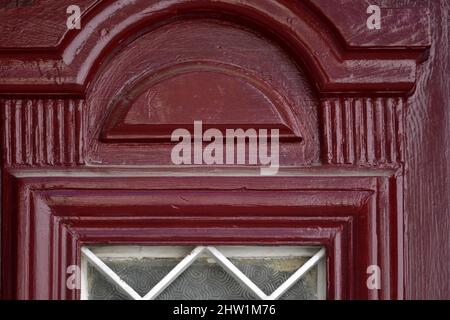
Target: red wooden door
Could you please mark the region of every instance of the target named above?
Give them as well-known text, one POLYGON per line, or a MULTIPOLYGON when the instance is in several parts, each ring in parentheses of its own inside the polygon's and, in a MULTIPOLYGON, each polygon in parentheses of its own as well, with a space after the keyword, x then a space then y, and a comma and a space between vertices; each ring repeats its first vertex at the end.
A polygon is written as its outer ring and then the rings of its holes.
POLYGON ((126 245, 315 245, 326 247, 327 299, 369 299, 450 298, 449 267, 450 261, 448 159, 449 142, 448 77, 448 28, 446 20, 448 1, 378 1, 369 8, 366 1, 198 0, 158 1, 41 1, 3 1, 0 10, 0 73, 2 156, 2 226, 1 293, 7 299, 79 299, 80 290, 66 287, 67 267, 80 264, 83 245, 117 244, 126 245), (209 130, 225 142, 235 130, 256 130, 239 161, 238 140, 231 136, 233 155, 227 159, 227 149, 215 149, 213 161, 204 154, 208 140, 198 142, 194 130, 200 121, 202 133, 209 130), (277 149, 273 149, 270 176, 261 175, 268 164, 259 148, 269 132, 277 132, 277 149), (184 145, 190 153, 183 163, 174 162, 174 131, 180 130, 191 137, 184 145), (380 284, 373 288, 367 282, 373 266, 378 267, 380 284), (260 144, 251 149, 252 138, 260 144))

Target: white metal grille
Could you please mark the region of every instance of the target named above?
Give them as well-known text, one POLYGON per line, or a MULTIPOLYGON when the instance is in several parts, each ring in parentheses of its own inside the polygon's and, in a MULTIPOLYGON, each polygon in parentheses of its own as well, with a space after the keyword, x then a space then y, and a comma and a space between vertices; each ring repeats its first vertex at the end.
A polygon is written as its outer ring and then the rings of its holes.
MULTIPOLYGON (((143 297, 128 284, 101 259, 102 252, 100 247, 100 254, 87 247, 82 247, 82 266, 83 274, 82 278, 81 295, 81 299, 88 299, 87 263, 89 263, 112 283, 118 287, 131 298, 137 300, 151 300, 155 299, 167 288, 188 268, 201 256, 207 256, 213 259, 244 288, 245 288, 256 297, 262 300, 276 300, 283 296, 294 285, 309 271, 315 266, 319 264, 318 281, 318 299, 325 299, 325 248, 319 248, 317 249, 307 248, 315 253, 286 280, 277 288, 271 294, 267 294, 262 290, 228 258, 233 251, 241 250, 241 254, 244 247, 227 247, 197 246, 188 254, 147 293, 143 297), (227 253, 228 257, 223 253, 227 253)), ((273 246, 271 256, 278 250, 273 246)), ((126 250, 126 247, 121 247, 122 250, 126 250)))

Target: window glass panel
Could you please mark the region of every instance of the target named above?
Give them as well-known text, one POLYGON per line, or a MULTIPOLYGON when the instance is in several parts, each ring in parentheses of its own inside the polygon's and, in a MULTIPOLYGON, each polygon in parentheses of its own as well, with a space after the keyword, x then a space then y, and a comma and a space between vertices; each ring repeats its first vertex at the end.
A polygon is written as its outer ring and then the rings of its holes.
MULTIPOLYGON (((143 296, 148 292, 181 261, 181 258, 135 258, 102 258, 102 261, 109 267, 123 280, 139 294, 143 296)), ((96 278, 91 279, 91 283, 92 297, 96 291, 99 300, 98 293, 103 292, 106 288, 105 277, 97 271, 95 275, 103 278, 101 280, 96 278), (99 288, 96 288, 97 285, 96 281, 99 281, 99 288)), ((115 291, 119 291, 118 294, 120 294, 120 290, 115 286, 115 291)), ((92 265, 89 266, 93 269, 92 265)))
POLYGON ((320 300, 318 289, 317 276, 317 266, 315 266, 300 279, 283 295, 278 300, 320 300))
POLYGON ((215 300, 219 299, 236 300, 251 300, 265 298, 296 300, 325 298, 325 259, 324 250, 319 247, 279 246, 235 246, 195 247, 119 246, 101 246, 83 249, 83 273, 82 298, 97 300, 146 299, 215 300), (291 281, 291 286, 284 286, 291 281), (282 292, 278 289, 284 287, 282 292))
MULTIPOLYGON (((310 259, 307 257, 277 257, 273 258, 248 258, 230 259, 233 263, 237 267, 265 293, 269 295, 273 292, 280 286, 305 263, 310 259)), ((304 300, 317 299, 317 271, 315 267, 301 278, 281 299, 296 300, 304 300)))
POLYGON ((88 296, 89 300, 132 300, 132 298, 120 289, 115 283, 110 281, 102 274, 98 270, 94 268, 92 264, 88 264, 87 273, 88 271, 88 296))
POLYGON ((170 285, 157 299, 166 300, 218 300, 222 299, 231 300, 253 300, 257 298, 250 292, 244 288, 228 273, 214 261, 210 258, 201 258, 197 260, 170 285))

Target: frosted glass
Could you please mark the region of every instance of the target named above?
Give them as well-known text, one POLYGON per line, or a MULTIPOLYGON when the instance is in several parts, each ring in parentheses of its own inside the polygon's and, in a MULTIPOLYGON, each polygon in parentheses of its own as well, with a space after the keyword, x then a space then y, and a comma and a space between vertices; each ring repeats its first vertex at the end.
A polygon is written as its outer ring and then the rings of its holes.
MULTIPOLYGON (((244 287, 212 258, 207 256, 203 256, 198 258, 165 289, 156 299, 165 300, 253 300, 258 298, 244 287)), ((170 257, 156 258, 146 257, 122 258, 102 257, 101 260, 139 294, 144 296, 184 258, 182 257, 174 258, 170 257)), ((230 261, 262 290, 265 294, 269 295, 281 285, 311 257, 280 256, 268 257, 247 257, 227 257, 230 261)), ((94 300, 114 300, 131 299, 128 295, 91 265, 88 264, 87 274, 88 284, 88 298, 94 300)), ((292 286, 280 299, 293 300, 318 299, 318 269, 316 265, 292 286)))

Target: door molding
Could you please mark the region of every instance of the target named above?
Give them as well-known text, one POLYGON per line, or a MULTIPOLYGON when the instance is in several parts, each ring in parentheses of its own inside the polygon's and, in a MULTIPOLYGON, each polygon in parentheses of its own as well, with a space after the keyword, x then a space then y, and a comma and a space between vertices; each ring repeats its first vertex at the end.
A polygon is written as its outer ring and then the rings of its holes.
MULTIPOLYGON (((223 20, 243 25, 279 45, 305 70, 306 79, 312 93, 312 104, 317 107, 317 141, 313 141, 313 155, 289 169, 281 168, 278 182, 299 184, 292 190, 299 190, 326 177, 335 188, 353 192, 373 192, 364 208, 381 201, 383 223, 378 224, 377 232, 379 261, 392 271, 387 289, 374 298, 446 297, 450 290, 441 283, 449 271, 444 262, 448 256, 448 248, 442 245, 447 240, 448 202, 446 178, 448 142, 447 110, 441 107, 447 104, 446 32, 438 20, 444 17, 448 6, 438 1, 423 5, 385 8, 382 23, 391 27, 375 31, 355 28, 365 25, 367 1, 348 1, 338 7, 330 5, 328 0, 283 1, 249 0, 247 5, 231 0, 210 1, 180 0, 173 6, 155 12, 152 0, 120 1, 121 7, 115 7, 108 1, 80 0, 83 23, 90 31, 66 31, 65 10, 72 2, 68 0, 54 1, 42 0, 23 8, 0 8, 0 19, 12 30, 22 29, 24 33, 6 32, 0 34, 0 102, 2 162, 2 297, 37 297, 36 286, 48 286, 29 273, 41 257, 21 255, 31 251, 28 228, 38 228, 36 217, 42 214, 45 229, 47 219, 66 219, 68 224, 60 225, 68 240, 72 235, 66 227, 81 220, 67 218, 52 203, 56 195, 81 190, 78 204, 67 199, 69 213, 84 201, 90 201, 103 192, 112 195, 111 185, 126 190, 119 180, 141 181, 144 193, 151 193, 155 179, 148 171, 158 170, 158 184, 177 176, 177 169, 158 162, 162 154, 146 147, 138 148, 143 155, 124 165, 119 164, 131 153, 127 147, 116 148, 98 158, 92 157, 103 123, 91 119, 92 111, 103 113, 99 105, 89 105, 93 85, 126 45, 141 38, 151 30, 196 18, 223 20), (117 164, 108 163, 115 155, 124 155, 117 164), (286 13, 295 20, 293 24, 280 18, 286 13), (351 181, 362 182, 345 190, 351 181), (124 20, 129 13, 134 19, 124 20), (429 52, 432 43, 436 50, 429 52), (90 130, 89 121, 94 123, 90 130)), ((204 177, 211 184, 228 181, 225 176, 247 175, 253 168, 222 170, 216 168, 189 168, 186 180, 212 175, 221 177, 204 177)), ((62 280, 61 265, 54 282, 41 293, 50 297, 76 297, 55 286, 62 280)), ((329 289, 337 297, 351 297, 360 293, 355 289, 329 289)), ((332 230, 353 230, 343 221, 332 230)), ((323 200, 323 209, 335 208, 330 201, 323 200)), ((66 255, 78 245, 69 240, 66 255)), ((205 185, 196 189, 201 193, 209 187, 205 185)), ((53 262, 43 259, 38 266, 53 262)), ((346 201, 334 198, 338 206, 346 201)), ((74 253, 68 260, 78 262, 74 253)), ((276 183, 274 189, 286 193, 276 183)), ((350 237, 344 233, 337 239, 350 237)), ((343 264, 352 259, 343 257, 343 264)), ((243 183, 244 178, 233 177, 243 183)))
POLYGON ((305 171, 303 176, 277 177, 216 177, 181 176, 168 179, 164 177, 145 177, 128 172, 128 176, 112 171, 107 174, 84 173, 79 169, 68 174, 42 175, 34 173, 29 174, 22 170, 18 175, 10 174, 7 179, 6 210, 3 214, 2 241, 2 296, 11 299, 76 299, 80 291, 66 289, 66 268, 70 265, 80 265, 80 247, 84 245, 105 244, 139 244, 170 245, 193 244, 321 245, 327 248, 327 290, 329 299, 401 299, 403 295, 403 220, 401 208, 402 196, 398 189, 399 179, 392 175, 380 177, 370 176, 351 177, 330 175, 326 177, 310 176, 305 171), (366 285, 368 275, 365 271, 369 265, 377 265, 382 269, 380 290, 369 290, 366 285))
MULTIPOLYGON (((0 75, 0 92, 17 93, 38 93, 84 95, 89 84, 101 64, 108 60, 120 43, 134 39, 147 30, 181 19, 217 17, 221 20, 238 21, 255 29, 269 34, 275 40, 293 52, 293 56, 302 64, 312 78, 317 90, 322 93, 367 91, 380 92, 411 93, 415 86, 417 65, 426 57, 430 41, 428 8, 422 8, 423 15, 400 8, 387 8, 382 22, 390 24, 382 32, 365 29, 367 15, 363 1, 355 5, 332 8, 326 3, 307 1, 288 2, 279 0, 250 0, 243 2, 231 0, 206 1, 198 0, 180 0, 175 2, 139 1, 122 1, 118 4, 105 1, 84 7, 81 30, 62 30, 57 43, 52 47, 13 47, 16 40, 8 38, 0 51, 0 61, 3 66, 0 75), (346 38, 345 26, 355 22, 355 17, 361 19, 357 37, 346 38), (386 40, 374 40, 374 34, 389 38, 386 33, 398 40, 396 45, 386 40), (418 27, 413 30, 408 26, 413 23, 419 23, 418 27), (347 13, 358 9, 362 12, 358 15, 347 13), (28 75, 18 81, 16 74, 28 75), (31 59, 37 63, 19 63, 31 59)), ((60 1, 57 7, 42 3, 42 14, 49 10, 64 10, 70 5, 70 1, 60 1)), ((38 4, 34 10, 40 10, 38 4)))

